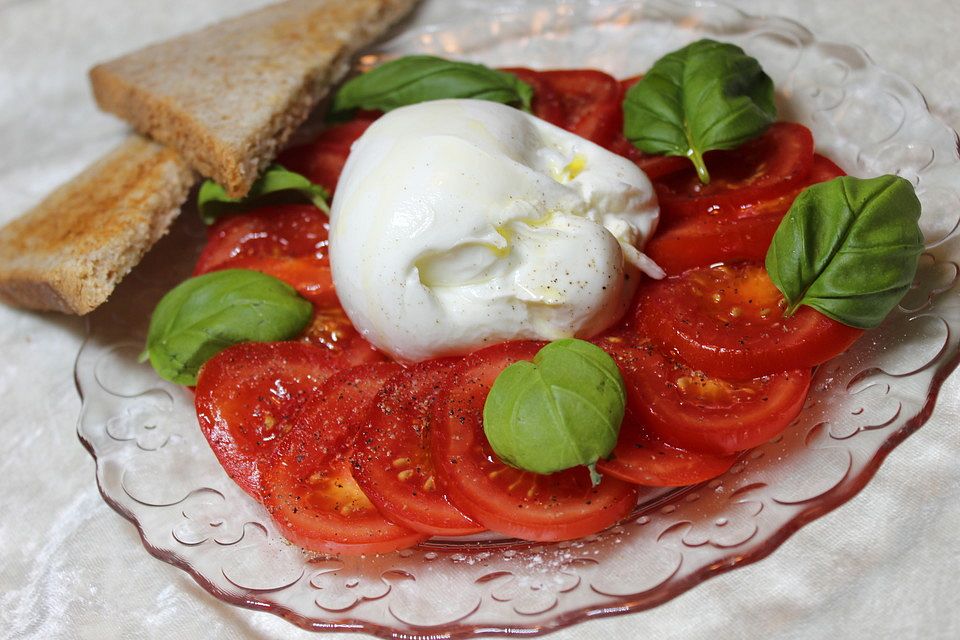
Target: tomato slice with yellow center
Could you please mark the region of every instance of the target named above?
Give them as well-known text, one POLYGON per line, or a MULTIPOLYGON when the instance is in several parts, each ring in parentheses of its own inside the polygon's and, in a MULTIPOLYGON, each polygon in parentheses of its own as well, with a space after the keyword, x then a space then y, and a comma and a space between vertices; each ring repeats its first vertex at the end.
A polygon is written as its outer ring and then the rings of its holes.
POLYGON ((195 403, 200 428, 221 464, 233 480, 247 492, 256 497, 261 493, 260 461, 271 456, 275 448, 294 429, 294 420, 301 408, 327 378, 344 366, 331 352, 299 342, 277 342, 273 343, 243 343, 226 349, 204 364, 198 375, 195 403))
POLYGON ((763 201, 778 197, 803 184, 813 166, 814 148, 812 133, 803 125, 777 121, 765 133, 733 150, 708 152, 704 158, 711 177, 709 184, 702 183, 691 163, 681 170, 659 178, 655 183, 658 198, 664 218, 704 215, 735 215, 740 211, 763 201))
POLYGON ((655 235, 644 248, 644 252, 669 274, 678 274, 688 269, 723 262, 753 261, 760 262, 764 260, 772 239, 784 216, 801 190, 807 186, 845 175, 842 169, 824 156, 815 156, 810 174, 802 185, 773 198, 765 199, 731 213, 717 214, 705 214, 683 217, 663 217, 655 235))
POLYGON ((742 263, 693 269, 660 281, 646 281, 638 295, 636 322, 638 327, 661 350, 674 356, 694 369, 723 379, 742 380, 787 370, 809 368, 825 362, 846 350, 864 332, 833 320, 804 305, 791 316, 785 315, 786 304, 762 265, 742 263))
POLYGON ((456 536, 480 532, 485 528, 473 521, 451 504, 446 494, 444 482, 438 476, 430 449, 433 407, 451 369, 458 359, 450 358, 424 362, 399 373, 386 382, 378 395, 364 427, 358 436, 352 460, 355 476, 369 497, 387 517, 412 529, 432 535, 456 536))
POLYGON ((389 521, 376 508, 353 477, 350 459, 352 444, 384 382, 402 369, 394 363, 377 363, 348 369, 330 378, 298 415, 293 434, 263 466, 264 504, 289 540, 309 550, 330 553, 360 554, 386 552, 414 545, 427 536, 389 521))
POLYGON ((345 367, 384 360, 384 356, 374 349, 353 326, 339 302, 332 279, 327 250, 328 221, 324 213, 312 205, 284 205, 262 207, 246 213, 227 217, 217 222, 209 231, 208 240, 195 268, 196 275, 227 268, 249 269, 270 275, 290 285, 314 305, 314 317, 301 337, 307 342, 340 354, 345 367))
POLYGON ((453 503, 466 514, 491 530, 528 540, 549 541, 572 539, 600 531, 629 514, 637 499, 636 487, 612 477, 604 477, 598 486, 593 487, 587 467, 579 467, 547 475, 543 475, 512 468, 499 460, 488 443, 483 430, 483 407, 494 380, 505 367, 519 360, 531 360, 543 344, 533 342, 514 342, 494 346, 471 354, 454 369, 435 405, 432 438, 433 457, 453 503))
POLYGON ((811 379, 811 369, 803 368, 779 372, 745 380, 731 380, 715 377, 693 369, 679 361, 662 354, 651 341, 638 334, 602 338, 596 342, 613 356, 621 370, 628 392, 627 415, 613 460, 624 457, 623 443, 626 438, 641 448, 656 448, 657 443, 687 450, 693 454, 704 454, 698 464, 679 464, 676 476, 669 477, 672 483, 680 485, 701 481, 725 471, 732 463, 732 455, 765 442, 784 430, 798 416, 806 397, 811 379), (709 459, 710 455, 724 459, 709 459))

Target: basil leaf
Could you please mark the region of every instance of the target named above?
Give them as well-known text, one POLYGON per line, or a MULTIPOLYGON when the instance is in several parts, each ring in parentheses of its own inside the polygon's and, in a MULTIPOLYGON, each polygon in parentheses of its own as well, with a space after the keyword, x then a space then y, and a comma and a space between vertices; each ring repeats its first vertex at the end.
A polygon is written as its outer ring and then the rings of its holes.
POLYGON ((247 195, 239 199, 229 197, 221 186, 211 180, 204 181, 198 193, 198 209, 205 224, 210 225, 223 216, 244 211, 261 205, 297 202, 307 200, 325 212, 329 214, 329 194, 323 186, 314 183, 300 174, 289 171, 277 164, 273 164, 255 181, 247 195))
POLYGON ((788 302, 787 315, 792 314, 801 305, 807 305, 840 322, 856 328, 869 329, 877 326, 902 298, 912 283, 923 246, 923 238, 917 222, 921 212, 919 202, 909 181, 899 177, 887 175, 870 179, 860 179, 847 176, 811 186, 798 195, 776 232, 766 257, 766 268, 771 278, 788 302))
POLYGON ((160 376, 178 384, 195 385, 200 367, 208 360, 222 350, 237 343, 254 341, 263 342, 283 340, 296 336, 312 318, 312 305, 287 284, 271 276, 254 271, 234 269, 213 272, 186 280, 165 295, 154 310, 148 332, 146 351, 152 366, 160 376))
POLYGON ((333 115, 358 108, 388 111, 404 106, 438 99, 478 99, 519 106, 526 111, 530 111, 534 89, 513 74, 477 64, 453 61, 426 55, 417 55, 400 58, 386 63, 345 83, 335 95, 331 108, 333 115))
POLYGON ((616 444, 625 409, 626 389, 618 367, 608 354, 594 344, 574 339, 565 339, 550 343, 539 351, 532 362, 519 361, 504 369, 496 379, 485 402, 483 417, 485 434, 495 453, 509 465, 537 473, 546 474, 581 465, 588 465, 595 485, 600 481, 594 467, 599 458, 608 456, 616 444))
POLYGON ((624 134, 633 144, 646 153, 688 157, 693 163, 703 183, 709 183, 709 174, 702 155, 709 150, 732 149, 763 133, 776 117, 773 83, 756 60, 735 45, 703 39, 671 53, 658 60, 644 77, 628 90, 624 102, 624 134))

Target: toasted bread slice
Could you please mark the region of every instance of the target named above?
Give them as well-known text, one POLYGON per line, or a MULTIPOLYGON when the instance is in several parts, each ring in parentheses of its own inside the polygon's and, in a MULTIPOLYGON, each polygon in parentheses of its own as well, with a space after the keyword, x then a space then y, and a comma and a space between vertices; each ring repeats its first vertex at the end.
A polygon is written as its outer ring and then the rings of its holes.
POLYGON ((233 198, 244 195, 258 175, 328 91, 348 70, 351 57, 415 6, 417 0, 288 0, 138 51, 94 67, 90 74, 98 106, 125 119, 138 131, 177 150, 201 174, 217 181, 233 198))
POLYGON ((196 180, 196 174, 176 152, 134 134, 100 160, 51 194, 37 206, 0 230, 0 299, 15 305, 35 309, 85 314, 105 301, 118 283, 140 260, 150 247, 165 233, 196 180))

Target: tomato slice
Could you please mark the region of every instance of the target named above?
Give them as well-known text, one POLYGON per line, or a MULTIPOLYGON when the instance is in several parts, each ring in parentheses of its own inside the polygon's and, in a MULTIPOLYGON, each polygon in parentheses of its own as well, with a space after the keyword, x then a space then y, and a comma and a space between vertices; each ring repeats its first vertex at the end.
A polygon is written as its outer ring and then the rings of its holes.
POLYGON ((501 70, 514 74, 533 88, 534 92, 531 108, 533 114, 538 117, 557 126, 563 126, 564 120, 563 109, 560 98, 554 90, 551 84, 541 77, 541 73, 530 69, 517 67, 518 68, 505 68, 501 70))
POLYGON ((462 535, 480 532, 484 528, 470 519, 452 505, 445 494, 442 481, 438 479, 430 451, 430 424, 434 403, 452 366, 460 360, 451 358, 424 362, 396 375, 387 382, 379 394, 365 426, 358 437, 353 457, 354 476, 369 498, 386 517, 415 530, 432 535, 462 535))
POLYGON ((690 161, 686 158, 675 156, 664 156, 645 153, 628 141, 622 132, 622 123, 623 119, 622 104, 627 90, 643 77, 638 75, 619 81, 621 94, 618 105, 620 112, 620 120, 621 126, 608 145, 608 149, 631 160, 652 180, 683 169, 689 165, 690 161))
POLYGON ((657 232, 644 249, 645 253, 669 274, 678 274, 690 268, 724 262, 747 261, 763 261, 773 237, 784 215, 800 191, 810 185, 844 175, 844 171, 826 157, 816 155, 809 177, 803 185, 781 196, 740 209, 733 215, 706 215, 664 219, 657 232))
POLYGON ((317 307, 339 306, 333 283, 329 265, 309 258, 279 257, 249 257, 230 260, 227 264, 213 268, 212 271, 228 268, 253 270, 270 275, 288 284, 317 307))
POLYGON ((548 475, 535 474, 510 467, 499 461, 487 442, 482 425, 483 406, 493 381, 504 368, 513 362, 532 359, 543 344, 531 342, 512 342, 487 348, 470 355, 453 369, 436 403, 431 431, 433 458, 453 503, 462 511, 489 529, 527 540, 552 541, 576 538, 602 530, 629 514, 636 502, 636 488, 616 478, 605 477, 597 487, 592 487, 588 470, 580 467, 548 475))
POLYGON ((228 267, 255 270, 275 277, 291 285, 305 298, 313 303, 314 310, 312 320, 300 337, 307 343, 330 350, 339 356, 343 367, 384 360, 385 356, 364 339, 354 327, 339 303, 333 283, 329 264, 319 264, 310 258, 292 258, 288 257, 266 258, 252 258, 231 260, 228 267))
POLYGON ((693 269, 660 281, 645 281, 638 296, 636 324, 660 348, 676 356, 692 367, 713 376, 735 380, 744 380, 791 369, 809 368, 827 361, 847 349, 864 332, 835 321, 806 306, 800 307, 792 317, 784 317, 785 302, 763 267, 757 264, 745 263, 693 269))
POLYGON ((194 275, 234 266, 236 262, 252 258, 293 257, 309 259, 319 264, 327 264, 328 220, 324 213, 312 205, 275 205, 261 208, 220 219, 209 229, 207 242, 196 264, 194 275))
POLYGON ((311 344, 325 348, 337 354, 345 367, 387 360, 385 355, 378 351, 356 330, 339 304, 331 304, 326 306, 315 306, 312 322, 303 333, 301 339, 311 344))
POLYGON ((339 361, 331 352, 298 342, 276 342, 272 343, 243 343, 226 349, 204 364, 199 373, 195 401, 200 428, 221 464, 232 479, 248 493, 256 497, 260 495, 261 483, 258 461, 271 455, 277 445, 292 429, 292 420, 306 400, 315 393, 322 382, 341 367, 339 361))
POLYGON ((275 277, 289 284, 314 305, 314 318, 302 337, 308 342, 341 354, 343 367, 385 359, 354 328, 340 305, 333 283, 327 253, 328 222, 325 214, 313 206, 289 205, 268 207, 223 219, 211 228, 209 238, 195 269, 196 275, 224 268, 237 268, 255 270, 275 277))
POLYGON ((813 163, 814 149, 812 135, 806 127, 793 123, 779 122, 773 124, 763 135, 733 150, 709 152, 704 156, 711 178, 710 184, 702 184, 691 164, 685 169, 660 178, 654 183, 664 217, 715 214, 735 214, 740 210, 766 200, 777 198, 793 190, 795 186, 802 184, 809 174, 813 163))
POLYGON ((357 433, 366 422, 378 394, 389 380, 405 370, 399 363, 384 361, 359 365, 344 369, 330 376, 320 387, 318 391, 304 402, 292 421, 294 430, 299 434, 275 453, 277 457, 286 455, 295 449, 309 447, 310 453, 322 456, 338 454, 344 449, 351 449, 357 433))
POLYGON ((563 116, 560 126, 569 131, 602 146, 609 146, 621 132, 623 127, 623 119, 621 103, 622 91, 620 84, 615 78, 601 71, 589 69, 543 71, 539 73, 541 80, 548 84, 558 96, 563 116))
POLYGON ((633 440, 647 433, 671 446, 726 457, 713 462, 703 460, 701 469, 691 465, 689 470, 707 473, 711 467, 730 467, 732 455, 766 442, 787 427, 802 409, 811 381, 810 368, 780 372, 742 381, 733 381, 709 376, 661 354, 652 343, 641 335, 626 336, 610 336, 596 342, 617 360, 628 390, 628 410, 641 428, 634 428, 633 440))
POLYGON ((352 145, 366 130, 373 122, 375 118, 368 115, 363 115, 341 124, 333 126, 321 133, 313 142, 288 148, 279 155, 277 162, 286 168, 305 176, 313 182, 321 185, 331 193, 335 191, 336 186, 352 145))
POLYGON ((620 132, 609 145, 610 150, 632 161, 647 175, 650 180, 654 180, 681 170, 689 166, 690 161, 683 157, 646 154, 626 139, 620 132))
POLYGON ((689 164, 689 159, 645 154, 629 142, 622 134, 623 113, 621 105, 624 91, 640 77, 618 82, 603 72, 588 70, 560 70, 539 72, 524 68, 508 68, 503 70, 513 73, 533 87, 534 93, 532 112, 538 117, 595 142, 631 160, 652 179, 680 170, 689 164))
POLYGON ((367 498, 352 476, 349 458, 353 440, 383 383, 401 369, 394 363, 379 363, 348 369, 330 378, 298 414, 293 432, 263 468, 264 503, 288 540, 306 549, 328 553, 358 554, 387 552, 414 545, 427 537, 386 520, 367 498))
POLYGON ((727 471, 736 460, 736 456, 720 456, 683 449, 668 444, 655 436, 629 413, 624 419, 617 445, 609 459, 597 461, 597 469, 600 473, 638 485, 656 487, 677 487, 698 484, 716 477, 727 471))

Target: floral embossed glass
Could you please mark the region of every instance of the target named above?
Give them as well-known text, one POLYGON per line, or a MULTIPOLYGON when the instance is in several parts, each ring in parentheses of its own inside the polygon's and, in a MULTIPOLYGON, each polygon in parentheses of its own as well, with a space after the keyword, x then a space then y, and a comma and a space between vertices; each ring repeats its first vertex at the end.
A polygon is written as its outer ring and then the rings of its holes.
POLYGON ((927 243, 915 286, 885 323, 843 356, 821 367, 802 415, 782 436, 744 455, 727 474, 700 487, 646 493, 631 518, 601 534, 566 543, 534 544, 481 536, 465 540, 434 539, 414 549, 378 556, 343 558, 309 555, 284 541, 261 508, 226 477, 197 428, 190 391, 165 382, 137 360, 151 309, 165 291, 189 273, 203 236, 195 211, 188 211, 170 234, 92 318, 90 336, 79 356, 75 373, 84 401, 78 433, 97 459, 97 480, 107 502, 136 524, 150 553, 185 570, 217 597, 244 606, 267 610, 309 629, 363 631, 385 637, 459 637, 508 632, 535 634, 597 616, 634 611, 660 604, 712 575, 766 556, 800 526, 846 501, 868 481, 886 454, 927 419, 941 383, 957 364, 960 331, 959 236, 960 172, 956 134, 929 113, 919 92, 907 82, 875 66, 858 48, 818 41, 800 25, 783 19, 750 17, 726 6, 694 6, 654 0, 638 3, 574 2, 408 32, 360 61, 365 65, 405 53, 424 52, 506 66, 602 68, 622 78, 642 71, 661 55, 701 36, 733 41, 760 59, 777 84, 782 117, 811 126, 819 148, 853 175, 899 174, 913 181, 925 209, 921 220, 927 243))

